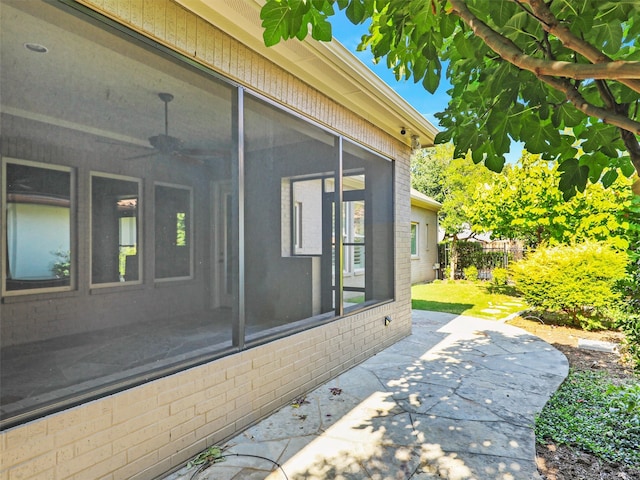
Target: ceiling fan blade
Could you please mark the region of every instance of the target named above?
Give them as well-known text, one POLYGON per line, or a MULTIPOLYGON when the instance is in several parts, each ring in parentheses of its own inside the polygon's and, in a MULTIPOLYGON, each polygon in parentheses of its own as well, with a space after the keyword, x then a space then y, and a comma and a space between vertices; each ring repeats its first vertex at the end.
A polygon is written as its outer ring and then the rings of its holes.
POLYGON ((161 153, 162 152, 156 151, 152 151, 154 152, 138 155, 124 158, 124 160, 132 160, 136 159, 145 158, 153 156, 155 156, 161 153))
POLYGON ((111 140, 102 138, 98 138, 94 141, 101 143, 112 145, 125 146, 131 146, 127 144, 127 143, 115 140, 111 140))
POLYGON ((227 153, 225 150, 221 150, 202 148, 182 148, 177 151, 181 154, 196 157, 220 157, 227 153))
POLYGON ((198 158, 184 153, 180 151, 178 152, 173 152, 172 155, 175 158, 185 163, 190 165, 201 166, 205 164, 204 160, 202 158, 198 158))

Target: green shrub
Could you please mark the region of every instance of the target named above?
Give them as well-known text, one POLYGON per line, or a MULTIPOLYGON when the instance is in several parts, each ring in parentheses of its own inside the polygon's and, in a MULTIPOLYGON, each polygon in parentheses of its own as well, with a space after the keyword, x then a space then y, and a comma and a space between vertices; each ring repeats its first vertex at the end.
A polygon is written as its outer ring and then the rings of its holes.
POLYGON ((470 281, 477 281, 478 279, 478 269, 474 266, 472 265, 465 268, 464 268, 463 272, 465 279, 466 279, 470 281))
POLYGON ((513 264, 510 269, 510 276, 528 304, 533 307, 552 312, 562 312, 568 315, 574 325, 579 325, 587 329, 602 328, 607 327, 602 315, 607 308, 617 304, 621 297, 620 292, 614 289, 615 283, 624 277, 628 256, 603 243, 589 242, 572 246, 564 245, 553 247, 541 247, 522 260, 513 264))
POLYGON ((450 277, 451 269, 448 265, 444 270, 444 279, 449 279, 450 277))
POLYGON ((492 279, 493 283, 497 286, 503 286, 507 285, 508 275, 507 269, 501 268, 494 268, 492 271, 492 279))

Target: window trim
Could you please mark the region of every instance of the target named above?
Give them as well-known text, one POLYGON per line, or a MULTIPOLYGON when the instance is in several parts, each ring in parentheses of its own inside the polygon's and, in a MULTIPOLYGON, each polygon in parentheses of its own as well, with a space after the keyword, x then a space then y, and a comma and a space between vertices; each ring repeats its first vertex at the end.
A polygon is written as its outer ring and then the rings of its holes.
POLYGON ((419 235, 420 229, 420 223, 412 221, 411 223, 410 232, 411 245, 410 246, 411 258, 416 259, 420 258, 420 233, 419 235), (415 226, 415 241, 414 243, 413 232, 415 226), (415 248, 413 247, 415 243, 415 248))
POLYGON ((1 197, 2 201, 1 224, 3 233, 0 240, 0 263, 2 271, 0 277, 0 289, 2 297, 15 297, 19 296, 73 291, 76 290, 77 265, 78 249, 76 240, 77 234, 77 221, 76 208, 77 204, 76 183, 76 169, 72 167, 51 163, 27 160, 11 157, 2 157, 2 163, 1 168, 2 174, 1 197), (7 195, 7 168, 8 164, 20 165, 69 173, 69 244, 71 255, 69 285, 28 289, 10 290, 6 289, 7 275, 7 268, 8 244, 6 236, 7 228, 7 195))

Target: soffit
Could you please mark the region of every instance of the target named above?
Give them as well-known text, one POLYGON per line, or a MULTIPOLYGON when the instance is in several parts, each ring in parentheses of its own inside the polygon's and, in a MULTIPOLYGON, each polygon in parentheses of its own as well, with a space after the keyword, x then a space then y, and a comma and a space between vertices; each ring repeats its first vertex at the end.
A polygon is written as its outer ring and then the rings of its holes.
POLYGON ((438 130, 408 103, 398 95, 356 57, 337 41, 317 42, 309 37, 303 41, 293 40, 268 48, 263 43, 261 22, 259 16, 264 0, 177 0, 182 5, 303 81, 372 123, 403 143, 411 147, 411 135, 417 135, 422 146, 432 146, 434 137, 438 130), (401 135, 400 130, 404 127, 408 133, 401 135))

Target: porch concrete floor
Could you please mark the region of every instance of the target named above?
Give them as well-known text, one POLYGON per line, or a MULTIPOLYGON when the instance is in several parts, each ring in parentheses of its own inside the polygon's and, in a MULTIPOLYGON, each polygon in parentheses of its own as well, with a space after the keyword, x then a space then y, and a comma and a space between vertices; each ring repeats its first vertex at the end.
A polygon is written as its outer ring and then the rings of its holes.
POLYGON ((225 460, 196 473, 196 468, 185 468, 168 476, 164 480, 214 480, 386 479, 521 480, 540 479, 535 462, 534 418, 567 375, 568 363, 564 355, 537 337, 504 323, 442 313, 414 311, 412 335, 279 411, 229 441, 225 460))

